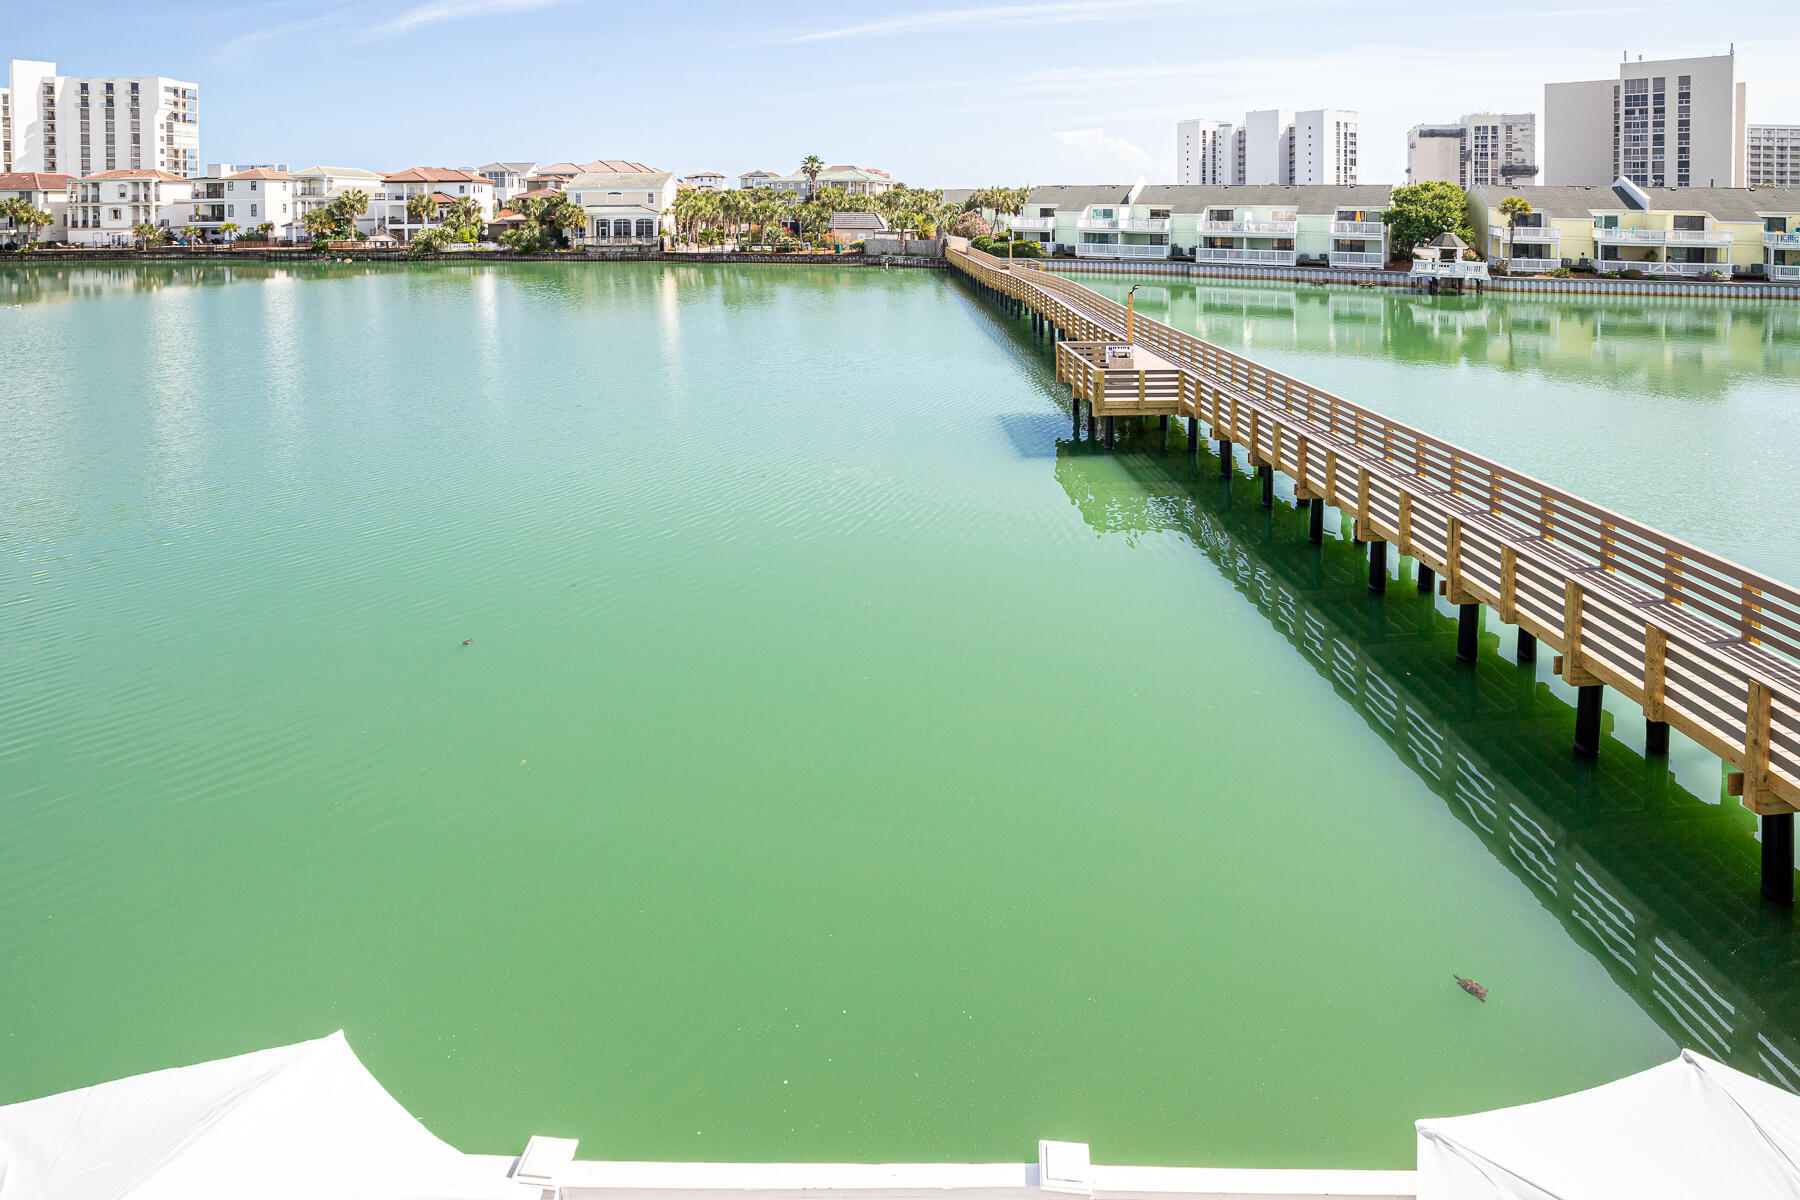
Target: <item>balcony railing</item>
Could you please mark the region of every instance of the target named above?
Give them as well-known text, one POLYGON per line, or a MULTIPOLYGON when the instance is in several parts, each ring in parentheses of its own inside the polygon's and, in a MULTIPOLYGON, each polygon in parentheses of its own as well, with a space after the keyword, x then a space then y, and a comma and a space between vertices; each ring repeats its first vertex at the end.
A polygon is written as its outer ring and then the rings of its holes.
MULTIPOLYGON (((1487 278, 1488 266, 1485 262, 1454 259, 1414 258, 1412 274, 1446 278, 1487 278)), ((1339 265, 1334 256, 1333 265, 1339 265)))
POLYGON ((1561 229, 1554 226, 1534 226, 1520 225, 1509 231, 1508 227, 1502 224, 1490 228, 1490 237, 1504 244, 1510 235, 1516 244, 1561 242, 1561 229))
POLYGON ((1729 262, 1652 262, 1616 259, 1604 259, 1594 265, 1601 270, 1640 270, 1647 275, 1667 277, 1701 277, 1716 271, 1729 278, 1733 268, 1729 262))
POLYGON ((1510 259, 1498 259, 1496 265, 1506 265, 1512 273, 1537 274, 1548 273, 1561 267, 1561 260, 1556 258, 1541 258, 1516 256, 1510 259))
POLYGON ((1765 231, 1762 243, 1765 247, 1784 248, 1800 248, 1800 231, 1794 232, 1781 232, 1765 231))
POLYGON ((1012 227, 1015 231, 1028 232, 1048 232, 1054 229, 1055 217, 1027 217, 1021 216, 1013 219, 1012 227))
POLYGON ((1767 277, 1773 282, 1800 282, 1800 264, 1769 264, 1766 269, 1767 277))
POLYGON ((1094 258, 1144 258, 1167 259, 1171 247, 1167 244, 1117 243, 1096 243, 1080 242, 1075 247, 1077 257, 1094 258))
POLYGON ((1385 224, 1379 221, 1332 221, 1331 226, 1332 236, 1355 238, 1374 238, 1383 236, 1386 228, 1385 224))
POLYGON ((1290 267, 1296 265, 1296 251, 1289 250, 1198 247, 1195 251, 1195 263, 1257 265, 1290 267))
POLYGON ((1086 216, 1078 218, 1077 225, 1079 230, 1137 232, 1170 232, 1171 222, 1169 218, 1099 218, 1086 216))
POLYGON ((1721 246, 1730 246, 1734 237, 1730 231, 1717 229, 1695 230, 1686 230, 1672 229, 1665 232, 1666 241, 1671 244, 1721 246))
POLYGON ((1661 245, 1664 241, 1666 231, 1659 229, 1613 228, 1595 226, 1594 237, 1598 244, 1612 244, 1661 245))
POLYGON ((1379 268, 1383 266, 1386 256, 1379 252, 1358 252, 1333 250, 1328 253, 1329 265, 1333 267, 1358 268, 1358 269, 1379 268))
POLYGON ((1249 236, 1294 237, 1297 232, 1297 221, 1252 220, 1232 221, 1201 220, 1198 231, 1203 235, 1214 236, 1249 236))

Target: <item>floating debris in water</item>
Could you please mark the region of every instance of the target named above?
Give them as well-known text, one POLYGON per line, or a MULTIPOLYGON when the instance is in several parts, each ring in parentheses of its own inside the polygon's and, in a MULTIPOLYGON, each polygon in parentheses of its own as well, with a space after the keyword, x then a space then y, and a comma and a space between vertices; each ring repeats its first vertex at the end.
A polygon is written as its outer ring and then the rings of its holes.
POLYGON ((461 644, 463 646, 469 646, 473 644, 474 638, 464 640, 461 644))
POLYGON ((1476 982, 1458 975, 1452 975, 1461 988, 1470 995, 1485 1003, 1489 989, 1476 982))

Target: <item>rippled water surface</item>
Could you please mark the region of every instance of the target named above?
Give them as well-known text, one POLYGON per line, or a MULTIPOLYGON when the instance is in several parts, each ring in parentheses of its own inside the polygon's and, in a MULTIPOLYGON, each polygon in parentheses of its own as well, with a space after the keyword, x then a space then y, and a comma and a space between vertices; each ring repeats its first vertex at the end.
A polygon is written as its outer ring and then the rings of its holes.
MULTIPOLYGON (((1566 692, 1510 661, 1511 633, 1490 634, 1479 670, 1455 667, 1453 620, 1403 586, 1372 602, 1351 545, 1306 546, 1304 513, 1258 506, 1255 488, 1146 424, 1109 457, 1076 440, 1044 349, 955 280, 917 271, 536 264, 407 268, 105 267, 1 271, 0 461, 0 1102, 343 1029, 383 1082, 433 1129, 464 1149, 514 1153, 533 1132, 581 1137, 584 1157, 1018 1160, 1043 1136, 1088 1139, 1102 1162, 1409 1166, 1414 1117, 1515 1103, 1597 1083, 1695 1046, 1775 1077, 1796 1060, 1792 918, 1757 908, 1751 819, 1720 801, 1717 763, 1678 745, 1674 773, 1646 765, 1628 712, 1597 766, 1569 763, 1566 692), (1453 971, 1490 987, 1486 1005, 1456 989, 1453 971)), ((1741 456, 1793 454, 1797 381, 1786 309, 1683 318, 1544 312, 1558 329, 1528 363, 1491 347, 1516 310, 1345 293, 1283 293, 1206 320, 1282 366, 1497 454, 1506 429, 1531 423, 1528 468, 1651 513, 1679 469, 1682 532, 1793 576, 1793 544, 1694 489, 1777 486, 1741 456), (1602 474, 1567 471, 1602 410, 1623 452, 1602 474), (1732 448, 1705 435, 1749 413, 1766 433, 1732 448)))

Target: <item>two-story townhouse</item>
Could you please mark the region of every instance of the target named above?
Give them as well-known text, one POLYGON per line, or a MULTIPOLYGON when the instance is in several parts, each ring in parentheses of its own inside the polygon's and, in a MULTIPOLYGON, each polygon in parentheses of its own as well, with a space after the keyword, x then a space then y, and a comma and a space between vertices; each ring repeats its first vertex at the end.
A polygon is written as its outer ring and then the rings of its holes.
POLYGON ((377 232, 383 232, 405 243, 425 228, 440 223, 447 208, 465 198, 474 198, 479 209, 479 219, 486 224, 495 214, 494 187, 491 180, 473 172, 441 167, 416 167, 382 176, 382 194, 370 204, 377 232), (419 194, 432 195, 437 199, 432 215, 423 222, 417 221, 409 210, 410 199, 419 194))
POLYGON ((823 167, 817 176, 816 184, 803 173, 770 177, 759 182, 756 186, 792 193, 803 198, 810 196, 816 190, 836 188, 851 196, 876 196, 901 185, 887 173, 876 169, 839 164, 823 167))
POLYGON ((726 176, 716 171, 705 170, 692 173, 679 179, 680 185, 696 190, 717 192, 725 189, 727 181, 726 176))
POLYGON ((740 189, 749 190, 768 186, 768 181, 778 178, 776 173, 758 169, 743 173, 738 176, 738 185, 740 189))
POLYGON ((1800 281, 1800 189, 1760 188, 1645 188, 1622 178, 1609 186, 1479 187, 1470 191, 1470 211, 1479 246, 1494 264, 1507 264, 1514 273, 1540 272, 1566 266, 1606 271, 1637 269, 1649 275, 1683 278, 1728 276, 1800 281), (1500 204, 1514 196, 1524 199, 1533 209, 1510 226, 1500 204))
POLYGON ((584 171, 568 182, 564 191, 571 201, 586 211, 589 223, 583 240, 591 244, 656 243, 669 229, 670 214, 679 186, 675 175, 665 171, 604 171, 584 171))
POLYGON ((293 172, 296 225, 304 229, 302 222, 308 212, 330 204, 346 192, 360 192, 369 202, 369 208, 355 220, 358 230, 365 234, 375 230, 377 218, 373 214, 374 202, 384 194, 385 186, 381 173, 360 168, 334 167, 319 165, 293 172))
MULTIPOLYGON (((67 240, 68 185, 74 177, 66 174, 49 172, 0 172, 0 202, 21 199, 35 209, 50 214, 51 223, 38 229, 35 234, 39 241, 58 242, 67 240)), ((0 218, 0 246, 21 244, 32 233, 9 219, 0 218)))
POLYGON ((165 232, 186 223, 191 212, 192 180, 161 169, 126 168, 71 180, 67 186, 68 206, 68 241, 79 246, 124 246, 135 241, 135 226, 146 222, 165 232))
POLYGON ((1031 189, 1022 211, 1011 224, 1019 237, 1044 243, 1052 253, 1073 254, 1078 257, 1159 259, 1170 257, 1169 220, 1135 214, 1134 201, 1146 186, 1142 184, 1050 185, 1031 189))

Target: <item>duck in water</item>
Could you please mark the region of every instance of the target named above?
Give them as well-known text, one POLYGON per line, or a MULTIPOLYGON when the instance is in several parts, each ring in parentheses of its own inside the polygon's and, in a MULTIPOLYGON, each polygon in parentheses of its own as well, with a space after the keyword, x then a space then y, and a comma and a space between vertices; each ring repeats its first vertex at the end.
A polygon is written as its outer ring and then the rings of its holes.
POLYGON ((1488 989, 1476 982, 1458 975, 1452 976, 1463 990, 1480 1001, 1485 1002, 1488 993, 1488 989))

